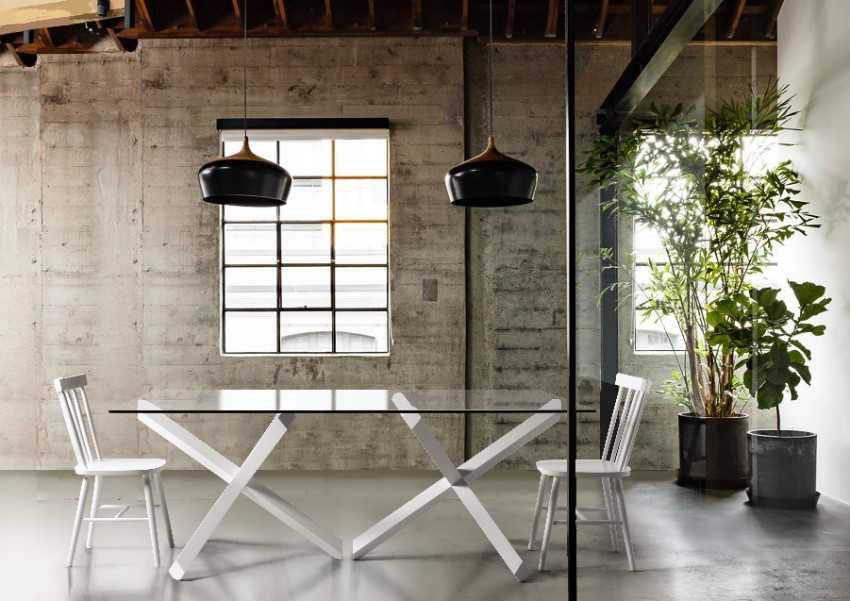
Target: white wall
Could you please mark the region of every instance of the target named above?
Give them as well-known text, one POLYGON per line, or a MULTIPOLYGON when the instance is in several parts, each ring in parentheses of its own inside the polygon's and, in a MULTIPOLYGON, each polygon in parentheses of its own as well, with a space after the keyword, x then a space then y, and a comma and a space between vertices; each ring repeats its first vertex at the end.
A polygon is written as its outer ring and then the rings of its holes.
POLYGON ((795 146, 791 156, 804 179, 801 197, 811 202, 812 210, 821 216, 822 228, 790 245, 780 258, 780 264, 787 272, 790 279, 804 279, 825 285, 833 300, 830 311, 824 317, 827 333, 809 345, 814 355, 812 363, 812 386, 803 390, 797 402, 782 404, 783 426, 818 432, 818 488, 823 493, 850 503, 850 400, 845 379, 850 368, 850 208, 850 42, 850 3, 844 0, 786 0, 778 19, 778 69, 780 84, 789 84, 795 107, 800 112, 796 119, 795 146))

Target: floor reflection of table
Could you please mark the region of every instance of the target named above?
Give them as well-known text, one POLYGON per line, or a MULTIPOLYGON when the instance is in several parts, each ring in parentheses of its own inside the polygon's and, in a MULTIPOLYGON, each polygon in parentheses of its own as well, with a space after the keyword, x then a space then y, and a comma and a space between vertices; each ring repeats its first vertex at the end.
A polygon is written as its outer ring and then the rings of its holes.
POLYGON ((457 496, 515 577, 520 581, 525 579, 527 571, 521 558, 469 486, 476 479, 491 469, 506 457, 555 424, 566 411, 560 399, 537 390, 489 391, 441 390, 395 392, 387 390, 217 390, 155 390, 130 404, 111 410, 115 413, 136 413, 139 420, 227 483, 226 487, 190 538, 168 571, 174 579, 182 579, 222 519, 239 496, 246 496, 294 531, 334 558, 361 558, 431 507, 450 492, 457 496), (283 437, 298 413, 342 414, 346 413, 399 414, 431 457, 442 475, 438 481, 357 537, 348 545, 257 480, 255 474, 283 437), (456 467, 421 415, 430 413, 483 414, 519 413, 530 414, 526 419, 470 459, 456 467), (235 464, 173 420, 168 414, 229 414, 233 413, 270 414, 270 423, 242 464, 235 464))

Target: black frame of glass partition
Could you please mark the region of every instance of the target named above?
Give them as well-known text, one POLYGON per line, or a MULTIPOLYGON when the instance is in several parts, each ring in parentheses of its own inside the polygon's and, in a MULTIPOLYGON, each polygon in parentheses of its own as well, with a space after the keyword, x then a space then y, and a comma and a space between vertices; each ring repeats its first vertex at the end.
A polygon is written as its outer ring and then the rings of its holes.
MULTIPOLYGON (((387 175, 383 177, 373 176, 336 176, 336 139, 330 134, 332 159, 330 176, 293 176, 293 183, 298 180, 331 180, 331 219, 289 221, 280 217, 285 207, 277 207, 275 221, 245 220, 225 220, 225 207, 220 208, 220 265, 221 299, 220 303, 221 351, 222 355, 293 356, 326 355, 385 355, 389 353, 391 343, 389 239, 389 205, 386 219, 336 219, 336 180, 384 180, 387 187, 387 200, 389 204, 389 120, 372 118, 307 119, 250 119, 245 122, 241 119, 217 119, 217 127, 220 131, 245 129, 250 130, 387 130, 387 175), (385 351, 375 351, 337 352, 336 268, 338 268, 384 268, 386 273, 385 286, 384 307, 348 308, 341 310, 347 313, 364 312, 385 313, 387 322, 385 351), (227 309, 225 301, 226 269, 259 268, 263 267, 276 269, 276 307, 227 309), (387 254, 383 263, 346 263, 338 266, 335 261, 336 223, 343 224, 384 224, 387 229, 387 254), (274 225, 276 233, 276 264, 227 264, 225 227, 232 224, 251 225, 274 225), (331 349, 323 351, 298 351, 284 352, 281 348, 281 314, 285 313, 307 312, 331 312, 331 349), (227 351, 226 330, 225 324, 227 313, 249 313, 254 312, 274 312, 276 316, 276 351, 227 351), (288 267, 328 267, 330 271, 330 305, 326 307, 283 307, 281 270, 288 267), (283 263, 281 242, 282 226, 287 224, 308 225, 328 225, 330 229, 330 256, 328 263, 283 263)), ((280 164, 280 140, 276 140, 276 160, 280 164)), ((220 150, 224 157, 224 142, 220 150)))

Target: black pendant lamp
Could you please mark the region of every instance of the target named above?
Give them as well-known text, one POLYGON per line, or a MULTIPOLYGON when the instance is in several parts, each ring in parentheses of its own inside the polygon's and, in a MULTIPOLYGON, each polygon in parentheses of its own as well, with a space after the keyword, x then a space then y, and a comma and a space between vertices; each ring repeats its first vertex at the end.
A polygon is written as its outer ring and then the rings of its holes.
POLYGON ((503 154, 496 149, 493 133, 493 78, 492 74, 493 20, 493 6, 490 0, 488 63, 489 102, 488 113, 489 134, 487 147, 484 152, 459 164, 448 171, 445 177, 445 181, 451 204, 466 207, 502 207, 523 205, 532 202, 537 185, 538 175, 535 169, 527 164, 503 154))
POLYGON ((202 166, 198 173, 199 180, 204 202, 220 205, 230 205, 246 207, 269 207, 285 205, 292 183, 292 176, 280 165, 257 156, 250 149, 247 134, 247 0, 244 0, 243 8, 244 26, 243 71, 244 134, 242 148, 238 153, 211 161, 202 166))

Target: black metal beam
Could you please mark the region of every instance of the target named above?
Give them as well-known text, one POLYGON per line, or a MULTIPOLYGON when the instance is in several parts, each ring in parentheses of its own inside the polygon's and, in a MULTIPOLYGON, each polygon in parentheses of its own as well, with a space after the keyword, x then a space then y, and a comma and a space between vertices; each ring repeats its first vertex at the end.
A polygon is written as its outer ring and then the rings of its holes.
POLYGON ((600 128, 608 131, 615 130, 637 107, 686 46, 705 24, 723 0, 673 0, 666 8, 648 36, 637 50, 629 64, 601 106, 598 117, 600 128))
POLYGON ((576 279, 577 273, 576 220, 577 216, 576 171, 577 154, 576 149, 576 84, 575 35, 575 0, 564 0, 566 69, 565 86, 566 105, 567 169, 566 194, 567 212, 567 253, 568 309, 567 313, 568 335, 568 372, 567 376, 568 398, 568 466, 569 470, 568 485, 568 566, 567 601, 577 601, 577 545, 576 516, 577 494, 576 478, 577 438, 577 349, 576 340, 577 312, 576 295, 578 289, 576 279))

